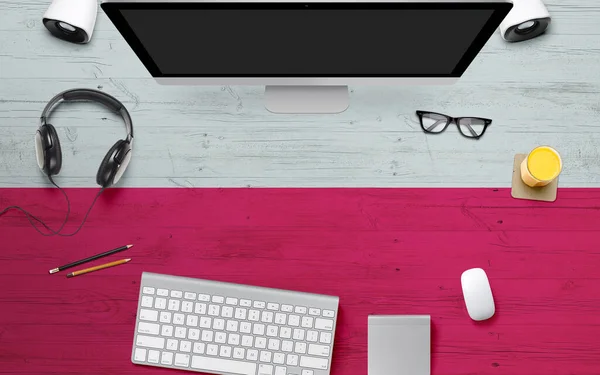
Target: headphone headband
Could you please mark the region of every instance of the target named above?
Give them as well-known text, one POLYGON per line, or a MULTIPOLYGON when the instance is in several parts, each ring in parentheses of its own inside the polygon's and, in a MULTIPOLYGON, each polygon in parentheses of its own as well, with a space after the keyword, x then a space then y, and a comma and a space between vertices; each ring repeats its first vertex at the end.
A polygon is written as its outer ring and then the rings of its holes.
POLYGON ((42 112, 40 120, 42 125, 46 124, 47 119, 54 107, 62 101, 71 101, 86 100, 100 103, 118 113, 124 120, 127 132, 127 141, 131 141, 133 137, 133 128, 131 116, 124 105, 119 100, 104 92, 92 89, 69 89, 58 94, 53 98, 51 99, 42 112))

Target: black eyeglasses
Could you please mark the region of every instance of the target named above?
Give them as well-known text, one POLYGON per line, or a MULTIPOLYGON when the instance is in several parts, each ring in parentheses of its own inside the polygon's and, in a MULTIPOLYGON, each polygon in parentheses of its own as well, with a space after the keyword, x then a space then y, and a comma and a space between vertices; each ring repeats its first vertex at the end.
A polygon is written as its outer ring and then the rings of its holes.
POLYGON ((422 129, 427 133, 437 134, 442 132, 453 122, 456 124, 461 134, 468 138, 478 139, 484 134, 488 126, 492 123, 491 119, 472 117, 458 117, 456 118, 434 112, 416 111, 417 115, 419 118, 422 129))

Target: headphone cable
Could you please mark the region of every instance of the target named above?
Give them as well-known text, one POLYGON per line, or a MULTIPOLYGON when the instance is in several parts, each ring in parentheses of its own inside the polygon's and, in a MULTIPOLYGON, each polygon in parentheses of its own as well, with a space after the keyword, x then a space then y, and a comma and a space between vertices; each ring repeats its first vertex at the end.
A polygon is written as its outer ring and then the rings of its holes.
POLYGON ((58 230, 56 231, 51 228, 42 220, 18 205, 9 206, 0 212, 0 217, 2 216, 12 209, 14 209, 23 212, 31 225, 40 235, 48 237, 57 235, 63 237, 68 237, 73 236, 81 230, 97 200, 105 188, 104 187, 100 189, 86 213, 80 225, 73 233, 65 234, 60 233, 64 228, 69 218, 71 209, 71 204, 67 194, 62 188, 55 183, 51 176, 47 176, 52 184, 59 189, 64 196, 67 202, 67 213, 65 219, 58 230), (44 228, 51 233, 43 233, 33 221, 40 223, 44 228))

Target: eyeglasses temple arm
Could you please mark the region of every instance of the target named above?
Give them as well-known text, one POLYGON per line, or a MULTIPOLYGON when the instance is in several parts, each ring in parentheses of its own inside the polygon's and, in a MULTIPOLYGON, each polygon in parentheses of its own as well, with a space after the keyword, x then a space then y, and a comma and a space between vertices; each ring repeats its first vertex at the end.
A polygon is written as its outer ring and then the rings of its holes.
POLYGON ((434 128, 441 123, 443 123, 447 121, 445 120, 437 120, 436 122, 429 127, 428 126, 427 131, 429 131, 434 128))
POLYGON ((465 125, 469 130, 473 136, 478 136, 478 135, 473 129, 470 125, 471 124, 465 124, 465 125))

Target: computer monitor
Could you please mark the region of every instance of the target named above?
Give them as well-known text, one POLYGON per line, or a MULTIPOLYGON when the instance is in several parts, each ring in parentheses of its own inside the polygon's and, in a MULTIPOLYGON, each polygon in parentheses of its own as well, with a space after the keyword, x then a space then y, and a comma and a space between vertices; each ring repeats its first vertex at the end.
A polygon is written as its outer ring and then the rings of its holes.
POLYGON ((226 1, 106 0, 101 7, 149 72, 160 84, 179 85, 264 85, 267 110, 278 113, 335 113, 344 111, 350 102, 347 85, 450 84, 460 78, 512 8, 510 0, 470 0, 434 1, 430 0, 353 2, 336 0, 325 2, 312 0, 300 2, 250 1, 246 0, 226 1))

